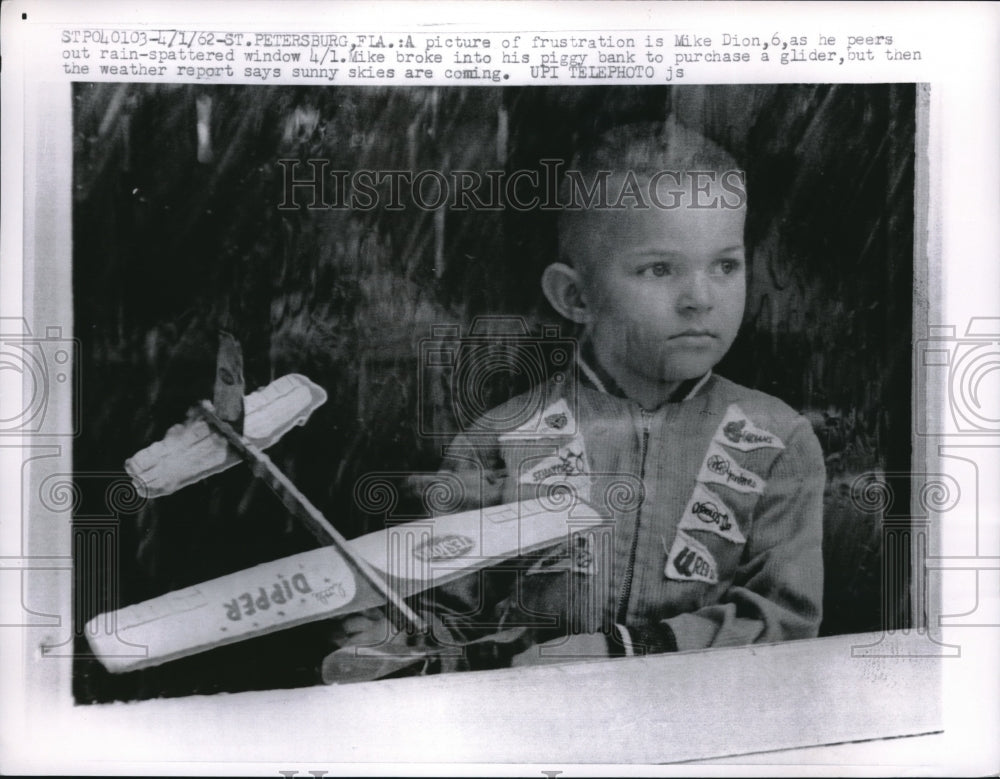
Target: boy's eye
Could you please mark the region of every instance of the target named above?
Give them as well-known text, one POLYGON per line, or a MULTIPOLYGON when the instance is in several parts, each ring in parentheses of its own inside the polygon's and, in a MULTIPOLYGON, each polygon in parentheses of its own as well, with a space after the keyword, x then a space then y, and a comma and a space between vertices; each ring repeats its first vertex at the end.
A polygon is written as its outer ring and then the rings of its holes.
POLYGON ((646 277, 663 277, 669 275, 671 271, 669 264, 664 262, 657 262, 645 266, 639 269, 638 275, 646 277))
POLYGON ((724 275, 729 275, 739 270, 742 264, 742 263, 739 259, 731 258, 725 258, 718 260, 716 265, 717 269, 724 275))

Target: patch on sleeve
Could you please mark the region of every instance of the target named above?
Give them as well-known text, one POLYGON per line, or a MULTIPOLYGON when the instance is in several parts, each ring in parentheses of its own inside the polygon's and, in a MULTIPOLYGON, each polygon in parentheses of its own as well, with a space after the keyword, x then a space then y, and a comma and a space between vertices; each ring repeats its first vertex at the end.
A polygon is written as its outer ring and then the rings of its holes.
POLYGON ((597 569, 594 551, 594 540, 591 534, 578 534, 573 536, 571 543, 561 544, 533 564, 525 574, 529 576, 564 571, 589 575, 593 575, 597 569))
POLYGON ((561 397, 540 412, 533 414, 530 419, 513 430, 500 434, 499 441, 520 440, 536 438, 569 436, 578 434, 576 422, 565 399, 561 397))
POLYGON ((735 404, 731 404, 728 408, 724 418, 714 437, 715 442, 742 451, 749 451, 764 448, 784 449, 784 444, 776 435, 754 425, 743 411, 735 404))
POLYGON ((688 581, 699 581, 713 584, 718 583, 718 568, 715 560, 708 548, 680 529, 668 554, 664 573, 666 577, 673 580, 688 581))
POLYGON ((697 480, 703 483, 710 483, 721 484, 739 492, 762 494, 766 485, 766 481, 756 474, 740 466, 729 453, 713 441, 710 445, 698 476, 697 480))
POLYGON ((733 543, 744 544, 746 540, 739 527, 732 511, 720 498, 702 484, 697 482, 693 495, 686 505, 679 527, 681 529, 708 531, 720 536, 733 543))
POLYGON ((569 489, 579 500, 590 501, 590 477, 583 438, 577 434, 568 442, 558 447, 556 454, 525 464, 519 475, 519 483, 537 486, 545 490, 569 489))
POLYGON ((584 446, 581 441, 560 447, 557 454, 533 463, 530 469, 525 473, 530 474, 530 478, 522 473, 522 482, 539 483, 554 477, 569 477, 587 475, 584 446))

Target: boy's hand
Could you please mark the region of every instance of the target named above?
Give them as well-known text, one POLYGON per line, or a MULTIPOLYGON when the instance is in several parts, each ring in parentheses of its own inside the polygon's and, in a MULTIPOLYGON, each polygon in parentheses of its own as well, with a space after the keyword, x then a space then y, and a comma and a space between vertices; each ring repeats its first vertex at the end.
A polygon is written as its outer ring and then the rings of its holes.
POLYGON ((524 667, 547 664, 606 659, 613 656, 609 649, 608 636, 603 633, 584 633, 582 634, 570 635, 532 646, 514 656, 511 661, 511 667, 524 667))
POLYGON ((414 675, 435 672, 428 666, 437 653, 437 648, 429 634, 417 634, 398 631, 379 609, 371 609, 331 621, 330 637, 340 648, 327 655, 322 664, 322 679, 326 684, 368 681, 396 674, 414 675))
POLYGON ((495 505, 502 502, 504 480, 502 476, 468 468, 457 471, 444 471, 440 473, 418 473, 409 475, 406 480, 406 487, 412 494, 420 497, 425 506, 435 509, 434 513, 456 513, 464 510, 495 505))
POLYGON ((345 646, 326 656, 323 661, 321 673, 323 682, 327 684, 341 684, 370 681, 393 676, 425 675, 434 672, 429 668, 435 658, 432 654, 417 652, 401 655, 394 653, 387 654, 377 649, 361 646, 345 646))
POLYGON ((431 627, 430 633, 412 634, 396 630, 379 610, 368 610, 333 622, 331 636, 341 647, 325 657, 322 666, 322 679, 326 684, 370 681, 391 676, 427 675, 462 670, 485 670, 509 667, 513 657, 530 645, 528 630, 522 627, 509 628, 460 645, 451 643, 443 623, 437 616, 424 615, 431 627))
POLYGON ((396 632, 382 610, 375 608, 347 615, 330 621, 329 639, 340 647, 351 646, 362 646, 373 648, 387 641, 396 632))

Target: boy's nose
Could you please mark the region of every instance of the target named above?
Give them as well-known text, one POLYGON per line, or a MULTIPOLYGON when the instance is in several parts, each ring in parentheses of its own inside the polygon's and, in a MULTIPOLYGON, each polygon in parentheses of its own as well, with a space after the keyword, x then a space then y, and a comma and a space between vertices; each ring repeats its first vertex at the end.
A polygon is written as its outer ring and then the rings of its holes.
POLYGON ((712 304, 712 293, 709 279, 702 273, 693 273, 688 276, 678 301, 679 306, 684 309, 701 310, 710 308, 712 304))

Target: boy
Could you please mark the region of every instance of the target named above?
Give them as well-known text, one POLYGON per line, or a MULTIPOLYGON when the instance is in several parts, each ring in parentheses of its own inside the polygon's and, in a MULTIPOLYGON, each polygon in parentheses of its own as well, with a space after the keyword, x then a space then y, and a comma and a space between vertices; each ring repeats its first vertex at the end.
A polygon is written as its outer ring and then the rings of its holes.
MULTIPOLYGON (((555 549, 508 572, 469 578, 435 591, 431 610, 444 621, 436 641, 456 645, 498 630, 489 664, 523 664, 571 658, 700 649, 816 636, 821 616, 823 456, 809 423, 776 398, 735 384, 711 372, 733 343, 743 316, 746 288, 743 237, 747 198, 734 162, 720 147, 670 119, 663 124, 626 126, 610 131, 571 165, 559 221, 560 260, 545 269, 541 287, 555 310, 579 327, 578 382, 548 382, 541 406, 530 420, 495 435, 461 434, 449 448, 444 468, 462 476, 475 505, 522 500, 552 489, 570 490, 615 519, 612 548, 603 556, 593 549, 555 549), (590 197, 590 187, 604 175, 608 199, 590 197)), ((521 397, 488 415, 501 420, 524 405, 521 397)))

